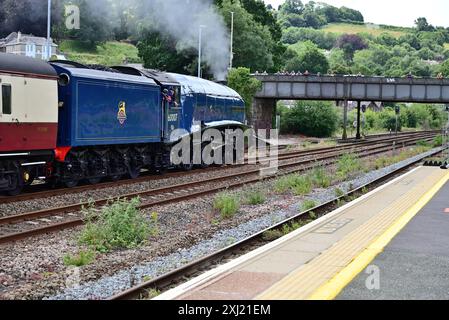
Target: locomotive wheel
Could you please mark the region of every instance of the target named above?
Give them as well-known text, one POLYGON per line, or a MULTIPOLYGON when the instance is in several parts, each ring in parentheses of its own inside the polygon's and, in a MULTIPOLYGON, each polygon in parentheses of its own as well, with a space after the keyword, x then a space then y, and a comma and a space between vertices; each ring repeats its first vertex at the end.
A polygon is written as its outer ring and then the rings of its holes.
POLYGON ((198 165, 199 168, 204 169, 208 168, 211 165, 206 164, 203 160, 202 157, 204 149, 206 145, 207 144, 203 144, 201 150, 201 165, 198 165))
POLYGON ((22 191, 23 189, 23 185, 22 187, 18 186, 17 188, 16 186, 16 189, 8 191, 7 190, 7 195, 11 196, 15 196, 19 195, 22 191))
POLYGON ((135 179, 139 177, 141 172, 141 169, 139 168, 130 168, 130 170, 128 170, 128 173, 131 179, 135 179))
MULTIPOLYGON (((72 188, 76 187, 79 183, 80 182, 79 179, 82 178, 82 174, 78 173, 80 172, 75 172, 76 174, 73 173, 73 171, 70 171, 70 174, 63 183, 64 186, 68 188, 72 188)), ((65 162, 73 166, 73 162, 74 164, 77 156, 71 152, 67 155, 65 162)))
POLYGON ((22 191, 24 186, 23 175, 22 169, 21 171, 19 168, 19 172, 16 174, 12 176, 12 190, 7 191, 7 194, 10 196, 15 196, 19 195, 22 191))
POLYGON ((88 182, 93 185, 97 184, 101 182, 102 178, 90 178, 92 179, 87 179, 88 182))
POLYGON ((79 181, 77 180, 68 180, 70 181, 65 181, 64 183, 65 187, 69 188, 73 188, 77 186, 79 183, 79 181))
POLYGON ((182 164, 181 167, 182 170, 185 171, 189 171, 193 170, 194 166, 193 164, 182 164))
POLYGON ((112 175, 111 177, 110 175, 110 179, 113 183, 114 182, 121 180, 122 176, 123 175, 112 175))

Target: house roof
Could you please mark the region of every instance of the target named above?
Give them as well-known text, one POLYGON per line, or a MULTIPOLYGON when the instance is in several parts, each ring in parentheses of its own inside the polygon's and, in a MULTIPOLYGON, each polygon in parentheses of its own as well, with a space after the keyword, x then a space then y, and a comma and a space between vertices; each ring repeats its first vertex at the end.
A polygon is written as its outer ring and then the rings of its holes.
MULTIPOLYGON (((4 44, 0 39, 0 45, 9 46, 7 45, 24 44, 33 43, 40 46, 43 46, 47 44, 47 39, 43 37, 39 37, 32 35, 25 34, 21 34, 19 43, 18 41, 17 43, 18 36, 18 32, 13 32, 4 39, 4 44)), ((51 39, 51 44, 54 48, 58 46, 53 42, 53 39, 51 39)))

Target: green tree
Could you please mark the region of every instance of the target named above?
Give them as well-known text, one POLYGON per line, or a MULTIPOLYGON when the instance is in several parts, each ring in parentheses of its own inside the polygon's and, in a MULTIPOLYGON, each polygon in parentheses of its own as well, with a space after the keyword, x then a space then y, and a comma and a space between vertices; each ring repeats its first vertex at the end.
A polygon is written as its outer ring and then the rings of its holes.
POLYGON ((329 69, 329 64, 325 56, 315 44, 310 41, 305 42, 301 43, 291 46, 287 49, 286 58, 287 59, 285 67, 288 71, 299 71, 303 72, 307 70, 311 73, 320 73, 325 74, 329 69))
POLYGON ((330 72, 334 73, 335 74, 343 74, 343 75, 352 73, 351 72, 351 68, 348 64, 348 60, 345 58, 345 54, 343 50, 339 49, 333 49, 330 54, 329 57, 329 64, 330 72))
POLYGON ((415 19, 415 24, 418 31, 434 31, 434 27, 428 23, 427 19, 425 17, 421 17, 416 20, 415 19))
POLYGON ((282 39, 284 43, 291 44, 296 44, 297 42, 310 40, 314 43, 320 48, 328 50, 332 49, 334 46, 337 38, 336 34, 308 28, 303 28, 289 27, 283 31, 283 35, 282 39))
POLYGON ((363 38, 362 39, 359 35, 351 34, 344 34, 337 40, 336 47, 341 49, 344 50, 346 57, 348 60, 352 60, 353 56, 356 51, 365 49, 368 47, 363 38))
POLYGON ((146 68, 163 70, 173 72, 186 73, 188 68, 194 61, 197 57, 193 57, 193 52, 189 54, 187 51, 178 51, 176 47, 176 42, 167 37, 156 32, 146 31, 143 36, 143 39, 138 43, 139 55, 142 59, 146 68))
POLYGON ((255 95, 262 87, 262 83, 255 78, 250 75, 250 69, 241 67, 230 70, 228 77, 228 85, 239 93, 245 101, 247 119, 252 119, 252 114, 251 112, 253 99, 255 95))
POLYGON ((274 71, 275 65, 275 59, 277 44, 273 39, 269 26, 264 26, 255 21, 254 17, 244 9, 239 1, 223 0, 222 3, 221 11, 226 23, 230 26, 231 22, 231 18, 229 12, 234 12, 234 26, 235 30, 234 37, 234 65, 249 68, 254 71, 274 71))
POLYGON ((303 13, 304 9, 304 5, 301 0, 286 0, 282 6, 280 8, 280 12, 284 14, 295 14, 300 15, 303 13))
POLYGON ((445 61, 440 67, 440 71, 445 77, 449 77, 449 59, 445 61))
POLYGON ((286 49, 286 47, 282 44, 281 40, 282 36, 282 32, 281 27, 276 18, 273 14, 268 8, 262 0, 240 0, 242 4, 246 11, 252 15, 255 22, 260 24, 265 27, 269 28, 273 42, 271 49, 273 56, 273 60, 274 66, 271 71, 280 69, 283 63, 282 56, 286 49))
MULTIPOLYGON (((80 23, 81 27, 80 29, 68 30, 64 27, 65 19, 61 19, 60 23, 58 27, 60 37, 74 39, 89 44, 92 48, 98 43, 113 39, 113 22, 111 18, 110 5, 109 0, 100 0, 93 2, 85 0, 64 0, 64 4, 69 3, 78 6, 80 10, 80 23)), ((61 17, 62 13, 63 6, 61 9, 61 17)))
POLYGON ((338 114, 335 106, 331 102, 308 101, 299 101, 292 109, 282 109, 281 114, 281 129, 283 133, 287 133, 302 134, 307 136, 322 137, 330 137, 336 132, 338 124, 338 114))
POLYGON ((413 48, 417 50, 421 49, 421 46, 420 41, 418 37, 415 33, 406 33, 399 38, 399 42, 402 43, 407 43, 413 48))

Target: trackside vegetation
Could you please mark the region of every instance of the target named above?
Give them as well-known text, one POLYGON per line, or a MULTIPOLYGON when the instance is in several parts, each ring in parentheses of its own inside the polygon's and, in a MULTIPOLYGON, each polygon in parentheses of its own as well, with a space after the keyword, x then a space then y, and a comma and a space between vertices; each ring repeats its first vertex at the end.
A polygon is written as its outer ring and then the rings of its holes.
POLYGON ((130 200, 120 199, 104 207, 99 214, 94 208, 85 208, 86 219, 86 223, 79 237, 79 243, 99 252, 108 252, 115 249, 128 249, 135 248, 145 243, 150 236, 156 236, 158 233, 158 215, 154 212, 149 219, 145 214, 138 209, 140 202, 140 198, 135 198, 130 200))

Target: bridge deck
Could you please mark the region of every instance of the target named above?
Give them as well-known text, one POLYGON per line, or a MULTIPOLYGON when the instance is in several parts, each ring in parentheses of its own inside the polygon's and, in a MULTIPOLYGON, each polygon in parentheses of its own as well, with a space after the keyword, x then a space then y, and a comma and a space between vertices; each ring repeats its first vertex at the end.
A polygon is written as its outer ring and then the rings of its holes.
POLYGON ((442 103, 449 103, 449 79, 421 78, 398 78, 376 77, 330 76, 287 76, 265 75, 255 75, 256 78, 261 81, 263 85, 262 90, 256 94, 256 98, 263 99, 281 99, 326 100, 379 101, 392 102, 442 103))

